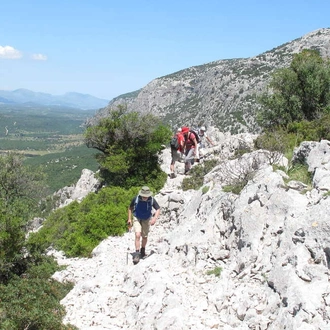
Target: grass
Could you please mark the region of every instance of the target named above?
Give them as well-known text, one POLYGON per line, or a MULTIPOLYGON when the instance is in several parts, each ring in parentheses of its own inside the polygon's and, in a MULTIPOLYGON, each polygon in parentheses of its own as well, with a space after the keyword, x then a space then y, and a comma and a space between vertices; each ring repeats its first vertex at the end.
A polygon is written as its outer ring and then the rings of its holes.
POLYGON ((285 180, 285 181, 296 180, 294 181, 299 181, 307 185, 307 186, 311 186, 312 184, 312 173, 308 171, 308 169, 307 165, 298 164, 288 169, 287 173, 289 177, 289 180, 285 180))
POLYGON ((208 186, 204 186, 202 189, 202 194, 205 194, 209 191, 210 187, 208 186))
POLYGON ((205 273, 208 275, 213 275, 217 277, 220 277, 222 270, 222 268, 220 267, 215 267, 214 269, 210 270, 209 270, 205 273))

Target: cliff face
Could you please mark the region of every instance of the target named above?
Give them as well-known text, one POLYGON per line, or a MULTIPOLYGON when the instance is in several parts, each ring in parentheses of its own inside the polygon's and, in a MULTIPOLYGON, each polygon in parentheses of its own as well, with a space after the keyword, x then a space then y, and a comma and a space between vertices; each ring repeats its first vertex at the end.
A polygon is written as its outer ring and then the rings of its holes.
POLYGON ((130 110, 145 112, 152 112, 163 117, 166 122, 174 126, 178 123, 182 124, 197 125, 202 124, 215 126, 222 130, 228 131, 232 133, 249 132, 258 132, 258 128, 255 122, 255 117, 258 106, 255 97, 264 91, 269 82, 270 74, 276 69, 288 67, 291 62, 294 53, 298 53, 304 49, 318 49, 323 57, 330 57, 330 28, 324 28, 312 32, 257 56, 248 58, 220 60, 198 66, 191 67, 153 80, 140 90, 119 96, 111 101, 107 107, 101 110, 98 116, 106 116, 109 108, 122 104, 126 104, 130 110))

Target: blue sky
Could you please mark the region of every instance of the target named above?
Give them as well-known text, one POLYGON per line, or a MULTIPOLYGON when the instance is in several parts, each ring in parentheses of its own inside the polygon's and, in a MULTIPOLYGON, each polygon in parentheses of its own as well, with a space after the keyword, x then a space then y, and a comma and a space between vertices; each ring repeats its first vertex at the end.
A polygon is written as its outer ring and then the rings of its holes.
POLYGON ((36 0, 3 0, 0 4, 0 90, 11 90, 22 88, 58 95, 68 92, 79 92, 110 100, 118 95, 136 90, 143 87, 154 79, 189 67, 223 59, 252 57, 318 29, 330 27, 330 0, 267 0, 236 0, 231 1, 219 0, 117 0, 58 0, 54 1, 36 0))

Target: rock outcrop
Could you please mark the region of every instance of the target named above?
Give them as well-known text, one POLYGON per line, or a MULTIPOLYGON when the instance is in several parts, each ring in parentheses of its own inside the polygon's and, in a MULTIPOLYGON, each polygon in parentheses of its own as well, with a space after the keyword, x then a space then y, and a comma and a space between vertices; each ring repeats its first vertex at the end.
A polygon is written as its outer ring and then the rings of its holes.
MULTIPOLYGON (((59 252, 54 252, 60 264, 67 265, 66 269, 54 274, 54 278, 60 281, 74 281, 75 287, 62 301, 67 313, 64 321, 84 330, 127 329, 187 330, 192 329, 258 329, 262 330, 295 329, 330 329, 330 288, 329 283, 330 251, 330 223, 329 172, 330 142, 325 140, 320 142, 307 142, 295 151, 295 159, 307 164, 314 173, 312 188, 289 181, 283 171, 274 171, 269 157, 258 157, 258 166, 252 169, 253 175, 239 195, 223 192, 229 177, 222 177, 219 167, 205 179, 204 187, 197 191, 191 190, 183 192, 179 187, 184 175, 168 180, 166 185, 155 197, 162 207, 160 220, 152 227, 146 252, 156 252, 134 267, 130 254, 134 246, 134 233, 130 232, 121 237, 109 237, 94 249, 91 259, 68 259, 59 252)), ((207 150, 209 157, 218 157, 226 163, 226 157, 234 152, 233 145, 238 142, 238 137, 220 134, 214 137, 218 146, 207 150)), ((254 151, 245 155, 245 165, 256 159, 254 151)), ((239 137, 246 144, 252 143, 253 136, 246 134, 239 137)), ((164 151, 164 171, 169 169, 168 156, 164 151)), ((180 174, 183 164, 179 163, 177 169, 180 174)))
POLYGON ((62 188, 54 194, 56 200, 58 200, 56 207, 58 208, 63 207, 67 205, 73 201, 77 201, 79 202, 91 192, 95 192, 99 189, 101 184, 99 180, 93 171, 86 169, 82 169, 82 173, 80 178, 76 184, 71 186, 62 188))

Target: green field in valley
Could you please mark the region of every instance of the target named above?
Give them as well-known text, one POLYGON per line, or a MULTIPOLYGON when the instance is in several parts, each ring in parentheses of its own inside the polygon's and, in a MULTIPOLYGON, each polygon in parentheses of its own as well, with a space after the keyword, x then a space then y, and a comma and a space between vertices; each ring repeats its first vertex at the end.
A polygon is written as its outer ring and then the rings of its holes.
POLYGON ((71 185, 77 182, 81 174, 82 169, 87 168, 95 172, 98 166, 94 156, 97 150, 87 148, 83 141, 84 125, 86 119, 94 115, 96 111, 55 107, 8 105, 0 104, 0 153, 15 152, 25 155, 25 164, 37 167, 41 166, 47 177, 47 183, 50 193, 54 192, 63 187, 71 185))

